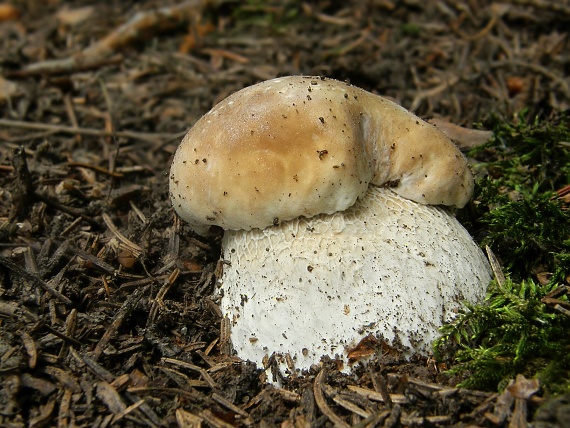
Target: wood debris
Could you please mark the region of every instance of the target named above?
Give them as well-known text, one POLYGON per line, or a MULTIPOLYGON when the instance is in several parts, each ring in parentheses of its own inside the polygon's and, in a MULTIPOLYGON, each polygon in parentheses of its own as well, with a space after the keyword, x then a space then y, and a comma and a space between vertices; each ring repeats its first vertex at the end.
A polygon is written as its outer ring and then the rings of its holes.
MULTIPOLYGON (((191 427, 279 426, 286 427, 331 426, 525 426, 543 400, 535 380, 518 377, 500 394, 461 389, 434 363, 425 359, 407 360, 380 338, 369 338, 353 348, 354 376, 341 373, 336 362, 326 359, 308 372, 281 379, 281 390, 265 383, 267 372, 233 356, 230 320, 222 316, 216 284, 224 263, 219 261, 221 234, 200 238, 174 217, 168 198, 166 175, 170 159, 186 130, 220 99, 249 84, 281 75, 305 74, 330 76, 390 97, 424 117, 443 117, 435 124, 466 149, 483 144, 491 135, 486 131, 468 129, 486 113, 509 117, 527 106, 531 115, 570 108, 567 68, 570 40, 567 36, 568 7, 560 2, 532 0, 506 1, 507 6, 484 3, 392 1, 344 2, 242 2, 195 0, 165 3, 148 1, 103 3, 79 8, 68 1, 30 2, 25 9, 2 1, 0 10, 0 426, 168 426, 191 427)), ((567 281, 542 301, 553 310, 569 315, 567 281)), ((536 418, 543 421, 562 413, 565 404, 560 399, 536 418)), ((567 205, 570 191, 562 187, 557 196, 567 205)), ((293 372, 296 360, 284 355, 293 372)), ((499 281, 501 268, 496 262, 495 272, 499 281)))

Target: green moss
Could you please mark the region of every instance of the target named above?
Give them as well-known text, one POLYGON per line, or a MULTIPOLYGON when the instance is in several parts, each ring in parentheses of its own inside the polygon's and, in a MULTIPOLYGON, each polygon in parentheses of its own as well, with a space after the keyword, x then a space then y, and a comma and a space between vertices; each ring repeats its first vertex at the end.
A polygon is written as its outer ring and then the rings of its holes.
POLYGON ((436 355, 440 358, 453 358, 455 363, 449 372, 453 374, 463 374, 469 376, 459 385, 464 387, 488 389, 492 390, 504 387, 508 381, 520 373, 528 377, 539 376, 546 388, 552 392, 570 391, 570 338, 567 333, 570 327, 570 318, 552 310, 540 300, 553 289, 555 285, 541 286, 529 279, 518 283, 509 279, 501 286, 494 282, 490 286, 487 304, 467 306, 457 319, 441 329, 442 336, 435 344, 436 355))
POLYGON ((563 209, 562 203, 549 192, 542 194, 536 192, 524 196, 521 200, 508 202, 499 206, 485 214, 481 220, 487 227, 487 235, 483 240, 483 244, 488 245, 500 256, 506 269, 520 279, 527 277, 535 270, 550 271, 557 270, 559 276, 555 279, 562 280, 566 272, 570 272, 568 263, 563 260, 570 252, 570 241, 563 239, 570 236, 570 212, 563 209))
POLYGON ((570 112, 563 112, 545 120, 534 119, 526 120, 525 116, 526 112, 521 112, 512 123, 506 123, 498 118, 494 117, 485 122, 485 126, 494 130, 494 138, 486 145, 473 151, 471 155, 484 160, 490 176, 508 189, 521 192, 534 191, 542 192, 553 191, 570 183, 570 112))
POLYGON ((566 113, 556 115, 549 120, 525 122, 522 114, 517 116, 514 125, 491 120, 495 136, 488 144, 473 151, 470 155, 480 161, 477 168, 487 174, 477 182, 470 218, 464 218, 474 235, 479 236, 483 245, 489 245, 515 279, 522 280, 531 276, 536 269, 543 271, 556 271, 558 281, 570 271, 570 264, 566 255, 570 253, 570 211, 556 197, 555 190, 570 184, 570 116, 566 113))
MULTIPOLYGON (((442 337, 433 345, 437 356, 452 362, 450 373, 465 376, 462 386, 495 390, 503 387, 520 372, 528 377, 539 376, 547 392, 570 392, 570 318, 546 305, 542 300, 547 293, 563 284, 570 273, 570 207, 557 198, 555 190, 570 184, 570 118, 568 112, 558 114, 546 120, 524 120, 524 112, 517 116, 513 123, 503 123, 494 118, 487 122, 493 129, 495 136, 488 144, 473 151, 470 156, 478 162, 476 167, 482 177, 477 181, 474 199, 468 210, 460 214, 462 220, 483 245, 489 245, 502 264, 507 279, 504 284, 491 283, 485 304, 467 306, 454 322, 442 327, 442 337), (548 285, 538 285, 535 275, 540 272, 549 272, 550 278, 548 285)), ((568 301, 567 295, 561 300, 568 301)))

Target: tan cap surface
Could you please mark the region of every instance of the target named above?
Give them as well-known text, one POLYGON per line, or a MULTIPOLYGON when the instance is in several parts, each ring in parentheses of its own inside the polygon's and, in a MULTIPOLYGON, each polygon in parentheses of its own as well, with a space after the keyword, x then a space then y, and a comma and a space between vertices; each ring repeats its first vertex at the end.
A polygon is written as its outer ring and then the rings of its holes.
POLYGON ((251 86, 235 93, 218 104, 192 127, 177 150, 170 172, 170 191, 173 204, 178 214, 200 233, 209 225, 217 225, 227 229, 262 228, 301 216, 310 217, 322 213, 329 214, 346 209, 366 193, 369 184, 381 185, 388 183, 397 194, 421 203, 463 206, 472 194, 473 180, 466 161, 460 152, 444 134, 393 102, 342 82, 316 77, 293 76, 274 79, 251 86))

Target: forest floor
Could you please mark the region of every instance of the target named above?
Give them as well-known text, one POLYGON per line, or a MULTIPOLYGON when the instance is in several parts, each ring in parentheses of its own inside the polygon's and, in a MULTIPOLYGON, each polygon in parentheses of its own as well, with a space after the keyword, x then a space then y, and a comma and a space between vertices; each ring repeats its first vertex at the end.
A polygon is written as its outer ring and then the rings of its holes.
MULTIPOLYGON (((456 388, 458 379, 445 374, 447 363, 428 358, 403 359, 396 353, 386 352, 350 376, 341 374, 330 360, 308 373, 285 380, 283 389, 263 383, 263 372, 233 356, 214 291, 220 248, 219 239, 204 239, 176 220, 168 196, 167 173, 172 156, 185 131, 218 101, 249 84, 284 75, 317 75, 340 79, 390 98, 424 118, 436 118, 469 128, 492 114, 508 120, 525 108, 529 117, 543 117, 570 107, 570 7, 567 2, 539 0, 471 1, 448 0, 262 1, 114 1, 100 2, 52 0, 44 2, 17 0, 0 6, 0 427, 73 426, 286 426, 526 426, 543 399, 539 393, 522 398, 504 393, 456 388)), ((510 392, 527 385, 519 378, 510 392)))

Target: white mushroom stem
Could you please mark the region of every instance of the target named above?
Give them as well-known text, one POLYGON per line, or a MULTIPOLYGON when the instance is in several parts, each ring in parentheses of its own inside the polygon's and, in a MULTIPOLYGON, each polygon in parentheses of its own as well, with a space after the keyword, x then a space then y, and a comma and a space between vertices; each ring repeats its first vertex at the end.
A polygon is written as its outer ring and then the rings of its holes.
POLYGON ((401 197, 387 189, 371 187, 365 197, 344 212, 293 220, 276 227, 246 231, 226 231, 223 240, 223 259, 229 263, 224 269, 221 285, 221 310, 231 321, 231 338, 238 356, 263 366, 264 357, 276 353, 283 372, 289 372, 284 358, 287 353, 292 357, 296 369, 307 369, 324 355, 342 358, 346 363, 348 350, 370 333, 408 348, 408 354, 427 354, 440 326, 446 321, 452 319, 463 302, 481 302, 490 278, 490 268, 483 254, 460 223, 443 209, 419 204, 401 197))

